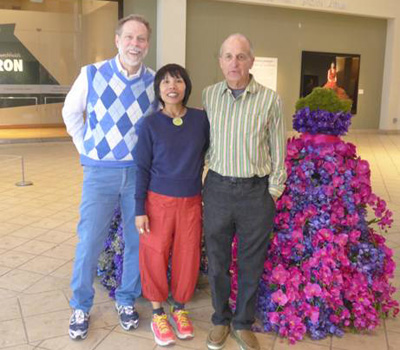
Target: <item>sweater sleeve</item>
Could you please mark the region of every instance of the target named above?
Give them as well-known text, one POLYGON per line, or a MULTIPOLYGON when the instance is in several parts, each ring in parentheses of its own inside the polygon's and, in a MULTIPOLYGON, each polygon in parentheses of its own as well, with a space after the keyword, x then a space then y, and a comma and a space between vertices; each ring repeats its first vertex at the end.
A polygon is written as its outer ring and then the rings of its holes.
POLYGON ((146 215, 145 207, 145 203, 147 196, 148 189, 150 181, 150 171, 152 162, 153 154, 153 142, 149 125, 147 122, 147 118, 144 118, 141 123, 140 127, 138 131, 138 141, 136 147, 136 153, 137 171, 135 199, 136 203, 135 210, 135 215, 138 216, 142 215, 146 215))

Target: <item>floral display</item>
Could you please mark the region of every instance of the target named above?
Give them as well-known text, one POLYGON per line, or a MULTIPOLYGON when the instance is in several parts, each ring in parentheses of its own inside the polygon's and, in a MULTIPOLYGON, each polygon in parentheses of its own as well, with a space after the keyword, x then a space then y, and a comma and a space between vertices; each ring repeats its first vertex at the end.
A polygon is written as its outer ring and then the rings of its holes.
MULTIPOLYGON (((286 163, 288 175, 285 191, 277 202, 274 228, 262 277, 260 281, 257 302, 257 315, 260 321, 255 330, 276 333, 294 343, 308 334, 312 339, 321 339, 329 335, 342 336, 348 328, 359 331, 372 330, 379 325, 380 319, 399 312, 399 303, 392 298, 395 289, 389 281, 394 275, 395 265, 391 251, 385 244, 385 238, 379 233, 388 229, 392 222, 392 214, 383 200, 372 192, 369 163, 358 156, 355 145, 345 142, 339 136, 347 133, 351 120, 351 102, 339 100, 332 90, 317 88, 308 97, 298 100, 292 126, 302 135, 288 140, 286 163)), ((123 240, 118 210, 110 230, 110 234, 99 264, 99 272, 103 283, 110 291, 112 297, 122 272, 123 240)), ((231 305, 234 310, 237 292, 237 238, 233 241, 231 272, 232 276, 231 305)), ((201 270, 207 273, 207 262, 203 244, 201 270)))
MULTIPOLYGON (((259 287, 257 308, 263 331, 273 331, 293 343, 303 338, 307 332, 312 339, 321 339, 330 334, 341 336, 348 327, 357 330, 371 330, 378 326, 380 318, 388 316, 390 312, 395 316, 399 311, 399 303, 392 298, 395 289, 388 280, 394 276, 395 264, 392 258, 392 252, 385 244, 385 239, 376 229, 386 230, 392 224, 392 213, 386 208, 386 203, 372 192, 369 163, 357 156, 355 146, 340 139, 337 135, 343 135, 350 123, 350 115, 344 111, 328 112, 319 109, 312 111, 306 105, 295 113, 293 123, 295 129, 304 133, 299 137, 288 140, 286 164, 288 175, 285 191, 277 202, 274 230, 259 287)), ((231 300, 234 308, 237 286, 237 270, 235 254, 236 244, 234 240, 232 272, 233 278, 231 300)), ((318 94, 330 94, 329 90, 319 89, 318 94)))
POLYGON ((97 273, 100 278, 100 282, 110 291, 109 294, 111 298, 115 298, 115 290, 120 285, 122 276, 123 264, 124 241, 123 236, 123 230, 121 222, 121 213, 119 208, 116 208, 110 227, 108 236, 103 251, 100 256, 99 260, 97 273))

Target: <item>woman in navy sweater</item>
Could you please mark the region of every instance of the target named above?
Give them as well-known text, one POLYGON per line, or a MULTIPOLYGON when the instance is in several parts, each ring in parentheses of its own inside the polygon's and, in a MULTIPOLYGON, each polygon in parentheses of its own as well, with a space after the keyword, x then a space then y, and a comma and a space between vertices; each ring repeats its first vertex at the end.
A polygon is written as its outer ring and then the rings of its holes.
POLYGON ((195 288, 199 271, 202 222, 201 182, 204 162, 204 156, 209 143, 209 122, 204 111, 190 108, 186 106, 191 90, 191 81, 185 69, 177 64, 170 64, 161 68, 156 74, 154 84, 155 95, 162 104, 162 110, 148 117, 144 118, 140 126, 136 155, 137 162, 136 203, 136 224, 140 237, 140 246, 139 255, 143 296, 151 302, 153 309, 151 326, 157 345, 165 346, 175 342, 174 328, 177 338, 184 339, 193 338, 193 326, 184 307, 191 298, 195 288), (171 293, 174 300, 169 319, 165 313, 162 304, 168 297, 167 267, 171 252, 171 293))

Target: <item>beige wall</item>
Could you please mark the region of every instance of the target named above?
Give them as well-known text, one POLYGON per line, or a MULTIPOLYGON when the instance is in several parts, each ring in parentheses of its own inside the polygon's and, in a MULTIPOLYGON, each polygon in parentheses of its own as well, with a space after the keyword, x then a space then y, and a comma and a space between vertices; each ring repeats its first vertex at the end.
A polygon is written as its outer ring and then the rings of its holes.
POLYGON ((151 45, 147 56, 144 62, 146 65, 153 69, 156 69, 157 42, 157 0, 124 0, 124 16, 131 14, 139 14, 144 16, 149 22, 152 29, 151 45))
POLYGON ((353 119, 353 129, 378 129, 385 47, 386 20, 289 9, 275 7, 235 4, 218 1, 188 0, 186 60, 194 85, 191 104, 201 106, 201 90, 206 86, 222 79, 217 61, 220 44, 227 35, 236 32, 244 32, 253 42, 256 56, 278 57, 278 74, 277 89, 283 100, 285 116, 290 129, 294 105, 299 97, 300 88, 301 50, 361 54, 361 64, 359 88, 364 90, 364 95, 359 95, 357 115, 353 119))
MULTIPOLYGON (((400 62, 400 1, 396 0, 383 0, 379 1, 373 0, 211 0, 205 0, 204 3, 224 3, 231 7, 235 4, 242 4, 254 6, 260 10, 277 8, 288 9, 296 9, 318 14, 327 13, 343 15, 349 15, 362 16, 366 18, 379 18, 384 20, 388 19, 386 37, 382 40, 385 42, 384 57, 384 67, 382 75, 381 104, 378 114, 379 124, 379 129, 385 131, 400 130, 400 65, 397 63, 400 62)), ((185 61, 185 57, 182 57, 182 49, 192 44, 189 37, 186 41, 180 43, 181 47, 170 46, 170 52, 165 52, 165 55, 178 62, 185 61)), ((177 18, 172 22, 162 24, 168 27, 169 32, 180 28, 184 25, 190 26, 190 19, 185 17, 183 18, 177 18)), ((212 23, 215 19, 215 15, 211 9, 202 18, 202 24, 208 22, 212 23)), ((211 36, 210 40, 213 40, 214 32, 207 27, 204 32, 205 36, 211 36)), ((169 13, 164 14, 165 19, 173 13, 173 9, 167 9, 169 13)), ((366 30, 366 36, 361 40, 368 41, 368 35, 370 31, 366 30)), ((197 54, 202 57, 206 53, 199 50, 197 54)), ((159 46, 165 45, 165 43, 158 43, 159 46)), ((240 17, 239 23, 243 20, 240 17)), ((212 66, 207 68, 214 69, 212 66)), ((186 61, 189 66, 190 62, 186 61)))
POLYGON ((108 59, 116 55, 117 51, 115 44, 115 29, 118 22, 118 5, 114 2, 109 2, 103 3, 100 1, 87 3, 83 2, 82 28, 80 34, 83 38, 82 43, 82 61, 81 65, 84 65, 108 59))
POLYGON ((361 15, 370 17, 395 18, 399 16, 399 0, 383 0, 379 1, 375 0, 215 0, 213 1, 226 2, 234 2, 246 4, 252 4, 274 6, 295 9, 301 9, 315 11, 324 11, 344 14, 361 15))

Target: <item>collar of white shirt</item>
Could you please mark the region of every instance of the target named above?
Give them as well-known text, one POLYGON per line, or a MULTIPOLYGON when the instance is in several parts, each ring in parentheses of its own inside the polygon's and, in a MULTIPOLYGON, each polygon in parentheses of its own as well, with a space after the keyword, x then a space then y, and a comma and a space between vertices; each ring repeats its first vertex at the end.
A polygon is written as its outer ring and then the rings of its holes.
POLYGON ((140 66, 137 72, 131 75, 129 75, 128 71, 124 69, 122 65, 121 64, 119 55, 117 55, 116 60, 116 64, 119 72, 124 75, 127 79, 132 80, 138 77, 139 77, 142 67, 142 63, 140 66))

